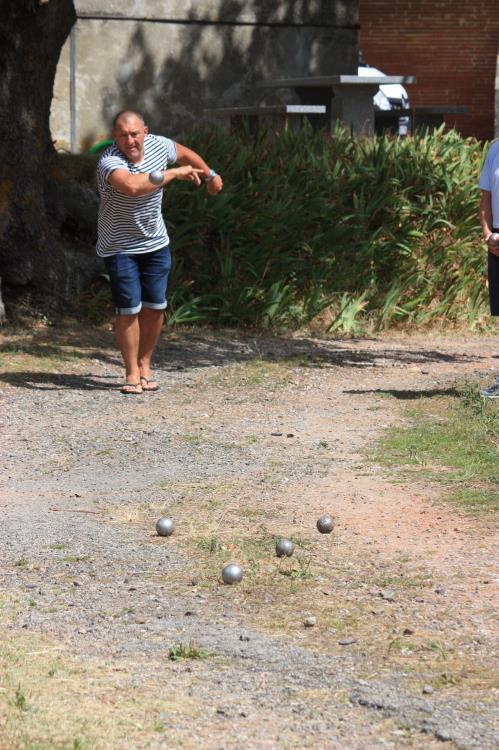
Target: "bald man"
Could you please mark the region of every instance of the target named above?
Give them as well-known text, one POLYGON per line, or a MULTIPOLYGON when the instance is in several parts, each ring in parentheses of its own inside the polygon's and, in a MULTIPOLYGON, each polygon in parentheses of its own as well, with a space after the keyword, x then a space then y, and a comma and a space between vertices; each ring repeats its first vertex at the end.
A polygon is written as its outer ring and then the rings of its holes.
POLYGON ((116 338, 125 366, 125 381, 121 388, 123 394, 129 395, 158 390, 159 384, 152 376, 152 357, 163 324, 168 280, 171 264, 168 233, 162 215, 163 188, 175 179, 192 182, 195 187, 205 183, 209 195, 217 195, 223 188, 222 178, 196 152, 166 137, 150 134, 142 114, 126 110, 117 114, 113 122, 113 144, 102 154, 97 167, 97 180, 100 199, 98 223, 97 253, 104 261, 109 278, 116 317, 116 338), (150 181, 151 172, 160 172, 159 180, 150 181))

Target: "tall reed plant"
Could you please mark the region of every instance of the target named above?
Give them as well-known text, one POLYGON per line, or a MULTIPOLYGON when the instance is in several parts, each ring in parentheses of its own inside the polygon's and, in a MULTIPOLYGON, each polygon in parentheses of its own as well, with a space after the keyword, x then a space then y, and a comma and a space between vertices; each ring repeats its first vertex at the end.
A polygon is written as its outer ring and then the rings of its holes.
POLYGON ((171 304, 171 322, 200 322, 220 325, 301 326, 321 316, 332 330, 358 333, 367 325, 379 329, 404 324, 418 325, 442 322, 477 326, 487 318, 485 255, 478 224, 478 175, 484 154, 484 145, 443 129, 404 139, 381 136, 361 140, 339 126, 332 134, 305 129, 277 134, 267 131, 227 134, 220 130, 192 133, 185 140, 224 176, 224 190, 216 199, 179 182, 166 191, 164 210, 171 236, 175 262, 171 304))

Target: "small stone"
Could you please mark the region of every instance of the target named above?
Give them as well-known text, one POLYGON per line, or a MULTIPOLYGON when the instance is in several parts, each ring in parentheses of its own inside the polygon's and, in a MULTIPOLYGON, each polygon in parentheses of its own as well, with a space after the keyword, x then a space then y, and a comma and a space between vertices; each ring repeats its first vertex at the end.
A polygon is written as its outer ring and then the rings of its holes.
POLYGON ((422 690, 423 694, 432 694, 434 691, 433 687, 430 685, 425 685, 422 690))
POLYGON ((244 634, 240 634, 239 639, 240 641, 244 641, 245 642, 250 641, 250 637, 248 635, 244 634))
POLYGON ((309 616, 304 619, 304 626, 307 627, 313 627, 315 626, 317 621, 315 616, 309 616))
POLYGON ((444 595, 445 593, 445 588, 441 587, 437 587, 436 589, 435 587, 435 593, 439 595, 444 595))
POLYGON ((445 728, 441 728, 437 727, 434 733, 436 738, 441 741, 446 742, 450 741, 453 739, 452 734, 450 731, 445 728))
POLYGON ((273 432, 272 431, 271 436, 274 436, 279 437, 283 435, 283 433, 281 432, 273 432))
POLYGON ((338 644, 342 646, 346 646, 351 645, 357 642, 357 639, 353 638, 345 638, 338 641, 338 644))
POLYGON ((192 579, 191 582, 191 586, 197 586, 198 584, 198 580, 196 579, 192 579))
POLYGON ((412 635, 414 634, 414 630, 410 628, 405 628, 403 631, 403 635, 406 636, 412 635))
POLYGON ((391 602, 395 601, 395 593, 392 591, 387 589, 387 590, 381 592, 380 595, 385 601, 391 602))

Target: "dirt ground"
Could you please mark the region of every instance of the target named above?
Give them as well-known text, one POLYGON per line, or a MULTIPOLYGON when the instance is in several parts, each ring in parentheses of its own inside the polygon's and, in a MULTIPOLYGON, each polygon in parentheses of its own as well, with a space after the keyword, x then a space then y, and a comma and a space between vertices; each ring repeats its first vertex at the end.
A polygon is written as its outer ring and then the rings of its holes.
POLYGON ((473 748, 487 750, 499 746, 497 726, 497 533, 490 514, 470 516, 440 500, 442 488, 423 480, 405 482, 369 458, 369 450, 384 432, 407 421, 407 407, 422 397, 438 401, 465 380, 488 384, 499 370, 499 336, 387 336, 350 340, 247 336, 235 333, 164 333, 156 359, 160 392, 125 397, 118 392, 122 372, 111 333, 49 329, 1 335, 0 426, 2 431, 0 649, 0 750, 284 749, 473 748), (230 587, 219 580, 226 562, 238 562, 245 572, 242 582, 230 587), (174 519, 177 529, 169 539, 155 534, 155 521, 164 514, 174 519), (291 538, 296 546, 293 557, 278 559, 273 549, 279 537, 291 538), (315 519, 329 512, 337 523, 331 535, 318 534, 315 519))

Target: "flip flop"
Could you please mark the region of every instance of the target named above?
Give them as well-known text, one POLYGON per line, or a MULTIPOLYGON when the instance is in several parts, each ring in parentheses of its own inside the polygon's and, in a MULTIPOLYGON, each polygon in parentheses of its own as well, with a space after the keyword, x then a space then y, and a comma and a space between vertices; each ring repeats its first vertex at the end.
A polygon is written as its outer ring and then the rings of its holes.
POLYGON ((140 384, 142 388, 142 391, 155 391, 159 390, 159 384, 155 381, 153 379, 149 379, 144 376, 140 376, 140 384))
POLYGON ((121 393, 127 395, 136 395, 141 394, 143 391, 140 381, 139 383, 125 383, 120 389, 121 393))

